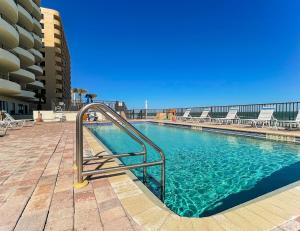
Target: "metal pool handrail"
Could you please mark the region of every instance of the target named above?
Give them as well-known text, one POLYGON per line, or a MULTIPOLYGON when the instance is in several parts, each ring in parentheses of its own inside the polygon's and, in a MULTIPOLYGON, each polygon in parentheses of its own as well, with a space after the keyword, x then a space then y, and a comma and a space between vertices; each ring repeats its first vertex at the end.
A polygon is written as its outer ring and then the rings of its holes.
POLYGON ((76 119, 76 154, 77 176, 77 184, 83 184, 83 176, 88 176, 105 173, 109 173, 117 171, 133 169, 138 168, 143 168, 143 174, 144 182, 146 182, 147 174, 146 168, 152 166, 161 165, 161 200, 164 201, 165 197, 165 156, 163 151, 147 137, 139 131, 125 119, 108 106, 102 103, 92 103, 83 107, 78 113, 76 119), (84 171, 83 167, 85 163, 83 161, 97 160, 108 157, 107 155, 103 156, 83 157, 83 116, 89 109, 93 109, 98 111, 103 114, 105 118, 109 120, 118 127, 124 131, 133 139, 140 144, 143 148, 143 152, 131 153, 126 153, 115 155, 108 156, 111 158, 115 158, 135 156, 139 155, 143 155, 144 157, 143 163, 124 166, 111 167, 102 169, 90 170, 84 171), (150 146, 158 152, 161 158, 159 161, 147 162, 147 155, 148 153, 144 142, 148 143, 150 146))

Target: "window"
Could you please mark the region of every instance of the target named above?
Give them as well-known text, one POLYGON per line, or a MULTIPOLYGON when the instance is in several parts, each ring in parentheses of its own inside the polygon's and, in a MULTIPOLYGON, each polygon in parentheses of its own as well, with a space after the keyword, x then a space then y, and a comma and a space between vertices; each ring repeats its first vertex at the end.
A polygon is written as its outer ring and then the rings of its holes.
POLYGON ((7 111, 8 109, 8 102, 6 101, 0 101, 0 111, 7 111))
POLYGON ((24 114, 23 104, 18 104, 18 114, 24 114))
POLYGON ((10 113, 12 114, 10 115, 15 115, 16 113, 15 109, 16 111, 15 104, 16 103, 12 103, 12 108, 10 113))

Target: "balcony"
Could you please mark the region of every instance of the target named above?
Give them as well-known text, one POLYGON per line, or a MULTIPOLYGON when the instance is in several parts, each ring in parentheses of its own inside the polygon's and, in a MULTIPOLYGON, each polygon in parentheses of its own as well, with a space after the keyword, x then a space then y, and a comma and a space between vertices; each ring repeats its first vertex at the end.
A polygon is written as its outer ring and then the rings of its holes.
POLYGON ((27 67, 27 70, 33 73, 38 76, 42 76, 43 74, 43 70, 40 66, 34 65, 27 67))
POLYGON ((60 71, 62 71, 62 67, 60 66, 55 66, 55 70, 60 71))
POLYGON ((60 30, 55 28, 54 30, 54 34, 61 36, 61 31, 60 30))
POLYGON ((39 21, 36 20, 38 19, 33 18, 32 22, 33 20, 33 32, 40 36, 41 36, 42 28, 42 27, 39 21))
POLYGON ((29 53, 30 52, 34 55, 35 59, 36 62, 40 62, 43 61, 44 57, 43 57, 42 53, 37 50, 32 48, 33 49, 29 49, 29 53))
POLYGON ((18 48, 15 48, 11 50, 12 52, 13 53, 19 58, 20 62, 20 66, 25 68, 26 67, 33 65, 35 63, 35 59, 33 55, 34 54, 32 54, 28 51, 20 47, 16 47, 18 48))
POLYGON ((61 53, 61 48, 55 47, 55 52, 60 53, 61 53))
POLYGON ((9 74, 11 80, 16 81, 18 81, 22 83, 30 83, 35 81, 35 75, 32 73, 23 69, 19 69, 18 71, 12 72, 9 74))
POLYGON ((41 16, 41 11, 39 7, 36 3, 33 2, 32 5, 33 5, 32 14, 38 21, 40 21, 42 17, 41 16))
POLYGON ((61 82, 63 78, 62 75, 58 75, 57 73, 56 78, 56 80, 61 80, 61 82))
POLYGON ((61 40, 57 38, 55 38, 54 40, 54 44, 55 43, 59 45, 61 45, 61 40))
POLYGON ((20 93, 13 95, 16 97, 31 101, 36 99, 35 97, 35 93, 31 91, 23 90, 21 90, 20 93))
POLYGON ((19 45, 24 48, 29 49, 33 47, 34 45, 34 39, 31 33, 26 30, 23 28, 17 25, 16 28, 17 26, 17 30, 19 33, 19 45))
POLYGON ((30 0, 18 0, 18 4, 19 3, 23 6, 26 11, 31 12, 32 12, 33 8, 33 2, 30 0))
POLYGON ((16 56, 10 52, 1 48, 0 49, 0 68, 1 72, 6 73, 4 72, 9 72, 18 70, 20 67, 20 61, 17 56, 16 56))
POLYGON ((42 40, 39 36, 34 33, 32 33, 34 40, 34 48, 35 48, 39 50, 42 46, 42 40))
POLYGON ((18 3, 17 7, 18 5, 18 24, 24 28, 29 31, 32 31, 33 29, 33 19, 31 15, 20 5, 18 3))
POLYGON ((28 84, 27 87, 28 87, 32 89, 43 89, 44 88, 44 84, 42 82, 38 81, 34 81, 34 82, 28 84))
POLYGON ((58 62, 60 62, 61 64, 62 60, 60 57, 55 57, 55 61, 58 62))
POLYGON ((60 20, 54 18, 54 25, 58 26, 60 28, 61 27, 61 23, 60 20))
POLYGON ((62 98, 62 93, 56 93, 56 97, 58 98, 62 98))
POLYGON ((18 20, 18 9, 16 4, 14 0, 1 0, 1 2, 0 13, 6 17, 11 23, 16 24, 18 20))
POLYGON ((56 84, 56 88, 60 90, 62 90, 63 87, 62 84, 56 84))
MULTIPOLYGON (((34 98, 29 101, 38 102, 39 102, 39 99, 35 97, 34 98)), ((43 100, 42 101, 43 103, 43 100)))
POLYGON ((0 17, 0 44, 2 44, 9 49, 17 47, 19 43, 19 35, 16 29, 10 24, 0 17))
POLYGON ((13 95, 19 93, 20 93, 21 89, 20 85, 14 82, 8 80, 2 79, 0 79, 0 94, 3 95, 13 95))

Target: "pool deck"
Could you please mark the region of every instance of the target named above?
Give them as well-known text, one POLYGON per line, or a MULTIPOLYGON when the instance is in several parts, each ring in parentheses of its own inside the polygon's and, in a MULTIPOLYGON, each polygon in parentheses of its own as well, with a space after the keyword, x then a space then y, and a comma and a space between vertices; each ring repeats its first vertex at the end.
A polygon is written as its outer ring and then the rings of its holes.
MULTIPOLYGON (((76 173, 73 168, 75 139, 75 123, 42 123, 32 127, 25 127, 19 130, 9 130, 5 137, 0 137, 0 231, 19 230, 106 230, 110 231, 117 230, 201 230, 205 231, 230 230, 275 230, 279 231, 288 230, 300 230, 300 185, 296 184, 274 192, 243 205, 206 218, 183 218, 173 213, 166 208, 126 172, 110 175, 102 175, 92 178, 87 187, 80 189, 74 189, 73 184, 76 180, 76 173)), ((99 153, 105 150, 89 131, 84 130, 85 142, 84 146, 85 152, 99 153)), ((286 135, 300 136, 299 132, 293 132, 275 131, 267 129, 240 128, 257 132, 274 132, 286 135)), ((102 162, 102 167, 115 166, 118 162, 112 161, 102 162)), ((91 164, 89 168, 93 169, 96 166, 91 164)), ((209 125, 219 127, 218 125, 209 125)))
POLYGON ((255 133, 260 133, 264 134, 281 136, 294 137, 300 137, 300 131, 298 130, 286 130, 281 128, 277 129, 271 128, 255 128, 248 125, 240 124, 241 125, 236 124, 226 125, 221 125, 212 123, 204 122, 206 123, 192 122, 180 121, 160 120, 150 120, 144 120, 146 121, 150 121, 158 123, 162 123, 176 125, 181 125, 197 127, 204 128, 210 128, 227 130, 234 131, 246 132, 255 133))

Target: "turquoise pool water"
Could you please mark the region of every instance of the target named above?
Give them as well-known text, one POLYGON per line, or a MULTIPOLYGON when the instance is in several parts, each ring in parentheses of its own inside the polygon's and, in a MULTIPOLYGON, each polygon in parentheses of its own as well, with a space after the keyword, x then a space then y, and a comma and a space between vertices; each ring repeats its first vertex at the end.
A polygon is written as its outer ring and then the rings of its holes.
MULTIPOLYGON (((200 217, 214 214, 232 207, 289 184, 300 180, 300 146, 291 144, 263 140, 238 136, 227 135, 159 125, 148 123, 138 123, 133 125, 151 139, 164 150, 166 157, 166 195, 165 204, 173 211, 181 216, 194 217, 200 217)), ((98 125, 90 127, 91 131, 114 153, 140 151, 140 147, 125 134, 114 126, 102 126, 98 125)), ((149 168, 148 172, 156 179, 160 179, 159 166, 149 168)), ((122 161, 127 164, 140 162, 142 157, 123 158, 122 161)), ((156 160, 160 157, 154 150, 150 150, 149 160, 156 160)), ((158 191, 158 187, 150 179, 148 187, 155 193, 158 191)), ((141 178, 141 170, 133 172, 141 178)))

